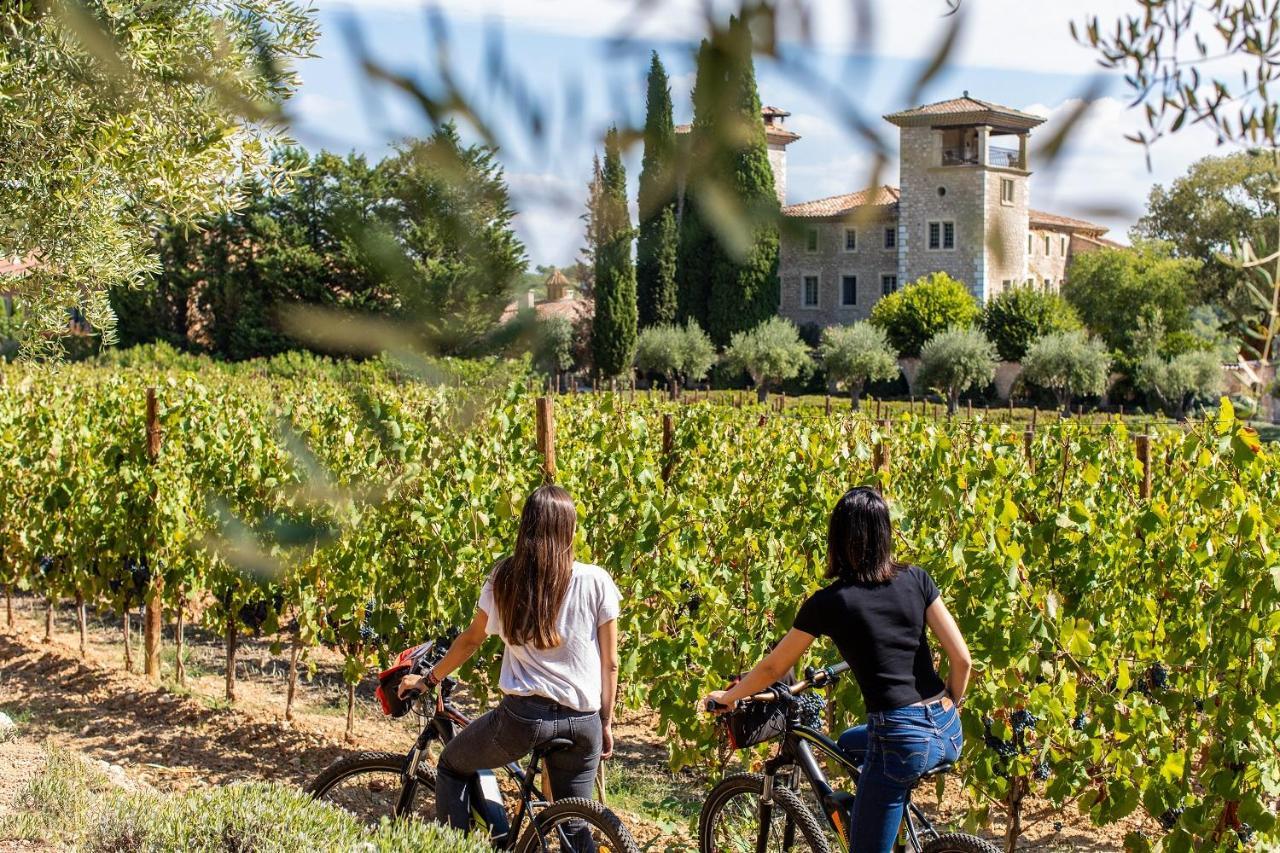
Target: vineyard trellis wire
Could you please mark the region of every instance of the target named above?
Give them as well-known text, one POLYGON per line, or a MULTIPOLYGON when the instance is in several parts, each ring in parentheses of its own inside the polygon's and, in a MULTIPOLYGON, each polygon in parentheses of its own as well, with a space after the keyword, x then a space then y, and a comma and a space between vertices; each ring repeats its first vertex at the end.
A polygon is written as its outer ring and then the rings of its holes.
MULTIPOLYGON (((579 555, 608 567, 632 603, 623 618, 625 701, 654 708, 676 764, 707 760, 712 729, 697 712, 697 699, 766 651, 822 576, 826 512, 844 488, 876 483, 892 498, 902 556, 927 567, 941 585, 971 644, 978 672, 964 716, 967 744, 961 770, 974 824, 1019 808, 1029 790, 1109 824, 1142 809, 1162 825, 1164 837, 1129 836, 1133 849, 1231 847, 1254 832, 1260 845, 1276 843, 1275 809, 1280 790, 1280 676, 1274 667, 1280 630, 1280 532, 1270 507, 1280 490, 1280 462, 1225 405, 1212 419, 1136 438, 1123 421, 1087 426, 1063 419, 1038 425, 935 419, 915 413, 781 417, 762 406, 683 406, 627 393, 562 396, 541 404, 520 383, 475 393, 402 381, 374 367, 300 369, 285 377, 221 367, 194 372, 31 365, 6 368, 0 421, 0 583, 54 599, 73 598, 124 614, 151 593, 170 614, 222 631, 228 648, 227 694, 234 697, 235 649, 244 632, 262 633, 291 646, 292 666, 319 642, 344 654, 349 707, 355 683, 386 654, 467 618, 484 574, 510 541, 524 494, 548 476, 570 489, 580 505, 579 555), (154 386, 163 447, 149 458, 144 402, 154 386)), ((861 709, 855 689, 845 686, 832 722, 849 723, 861 709)), ((482 691, 493 684, 495 659, 466 674, 482 691)))

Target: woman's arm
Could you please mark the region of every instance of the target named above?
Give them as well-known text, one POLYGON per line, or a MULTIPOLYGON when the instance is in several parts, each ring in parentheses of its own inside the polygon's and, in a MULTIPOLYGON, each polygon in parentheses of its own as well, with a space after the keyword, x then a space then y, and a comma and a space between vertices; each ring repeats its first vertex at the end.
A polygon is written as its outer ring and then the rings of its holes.
MULTIPOLYGON (((480 647, 487 637, 486 628, 488 617, 486 612, 478 609, 472 622, 465 631, 457 637, 441 660, 432 668, 431 673, 438 681, 442 680, 468 660, 480 647)), ((407 692, 422 688, 426 679, 422 676, 408 675, 403 678, 398 689, 398 694, 403 698, 407 692)))
POLYGON ((968 647, 955 621, 939 596, 926 610, 925 616, 927 624, 936 636, 949 661, 947 684, 947 691, 954 702, 959 703, 964 697, 972 667, 972 661, 968 647))
POLYGON ((730 707, 740 700, 762 691, 791 671, 816 637, 793 627, 766 657, 728 691, 714 691, 705 698, 730 707))
POLYGON ((612 722, 616 698, 619 663, 617 647, 617 619, 611 619, 598 627, 598 639, 601 662, 601 704, 600 713, 603 737, 601 759, 611 758, 613 751, 613 743, 612 722))

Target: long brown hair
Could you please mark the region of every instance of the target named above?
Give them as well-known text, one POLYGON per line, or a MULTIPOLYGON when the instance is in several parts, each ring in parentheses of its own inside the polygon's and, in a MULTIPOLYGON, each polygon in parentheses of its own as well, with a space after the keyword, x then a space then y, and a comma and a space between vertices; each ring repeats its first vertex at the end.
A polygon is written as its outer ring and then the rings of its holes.
POLYGON ((557 629, 558 616, 572 578, 573 544, 576 522, 576 510, 570 494, 560 486, 546 485, 535 490, 527 499, 524 506, 514 553, 499 563, 493 575, 493 593, 505 642, 515 645, 530 645, 541 650, 557 647, 563 641, 557 629))

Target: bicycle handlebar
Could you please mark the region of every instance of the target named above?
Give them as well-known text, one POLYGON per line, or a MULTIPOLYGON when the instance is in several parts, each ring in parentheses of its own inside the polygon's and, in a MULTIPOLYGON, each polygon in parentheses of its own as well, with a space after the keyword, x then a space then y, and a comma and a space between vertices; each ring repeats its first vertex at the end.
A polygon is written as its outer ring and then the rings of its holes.
MULTIPOLYGON (((806 679, 791 685, 779 684, 766 690, 747 697, 739 702, 759 702, 763 703, 780 701, 784 698, 792 698, 814 688, 825 687, 851 668, 845 660, 835 664, 815 671, 812 667, 806 670, 806 679)), ((725 704, 708 699, 705 704, 705 710, 710 713, 730 709, 725 704)))

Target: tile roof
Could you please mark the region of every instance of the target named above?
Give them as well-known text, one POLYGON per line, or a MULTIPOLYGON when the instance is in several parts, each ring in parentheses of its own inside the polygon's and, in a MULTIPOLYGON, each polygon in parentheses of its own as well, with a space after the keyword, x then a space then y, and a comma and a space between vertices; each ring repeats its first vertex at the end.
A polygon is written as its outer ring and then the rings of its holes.
POLYGON ((1044 122, 1044 118, 1009 107, 970 97, 966 91, 962 97, 924 105, 886 115, 885 119, 891 123, 903 125, 928 123, 934 120, 961 122, 976 122, 999 118, 1018 125, 1033 127, 1044 122))
POLYGON ((1091 232, 1097 235, 1105 234, 1109 229, 1103 226, 1083 220, 1032 209, 1029 212, 1030 225, 1063 228, 1078 231, 1091 232))
POLYGON ((782 212, 784 216, 806 218, 820 218, 835 217, 847 214, 856 209, 869 206, 882 206, 887 207, 896 205, 900 196, 899 188, 885 185, 865 189, 852 193, 784 206, 782 212))

